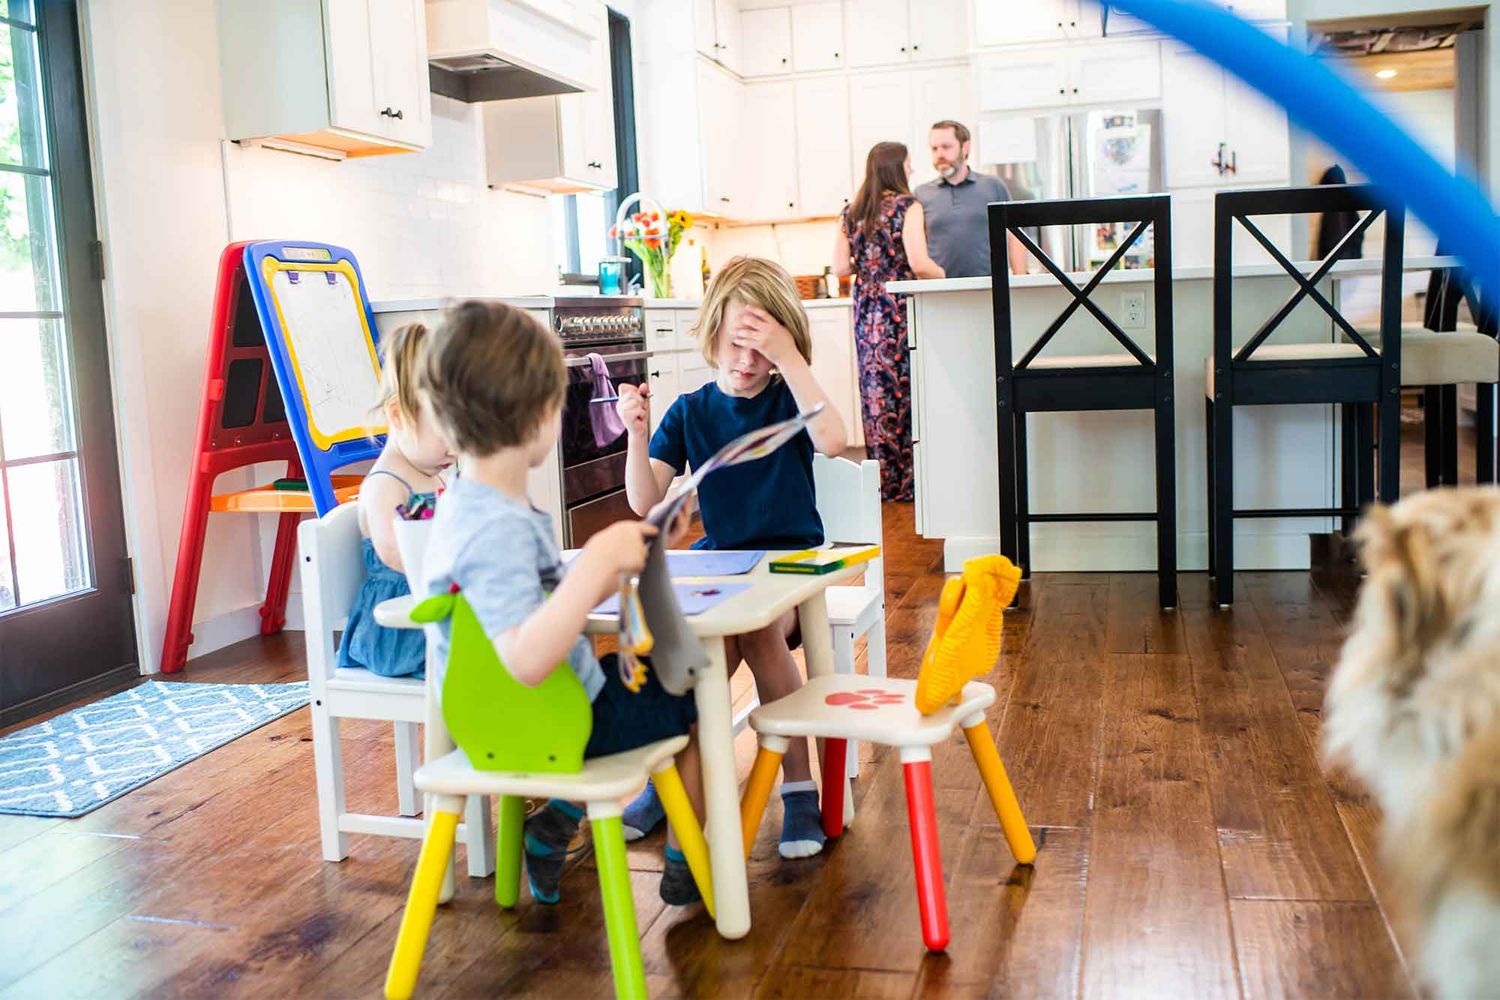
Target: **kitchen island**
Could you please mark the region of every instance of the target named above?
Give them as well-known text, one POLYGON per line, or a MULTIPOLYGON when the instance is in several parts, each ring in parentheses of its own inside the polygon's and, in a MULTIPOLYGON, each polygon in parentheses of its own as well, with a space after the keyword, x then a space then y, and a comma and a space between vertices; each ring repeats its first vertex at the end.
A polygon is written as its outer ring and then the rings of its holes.
MULTIPOLYGON (((972 556, 999 551, 999 484, 991 288, 989 277, 892 282, 888 289, 907 295, 912 376, 916 527, 920 535, 944 539, 945 569, 954 573, 972 556)), ((1030 509, 1034 512, 1097 512, 1154 509, 1152 415, 1144 410, 1028 414, 1030 509)), ((1333 506, 1337 500, 1338 414, 1333 405, 1235 407, 1235 506, 1239 508, 1312 508, 1333 506)), ((1175 369, 1178 565, 1183 571, 1207 568, 1205 421, 1205 360, 1212 356, 1212 267, 1185 267, 1172 270, 1175 369)), ((1155 527, 1149 522, 1033 523, 1030 569, 1037 571, 1154 571, 1155 527)), ((1267 518, 1235 522, 1236 567, 1243 569, 1306 569, 1309 564, 1309 534, 1334 530, 1331 518, 1267 518)), ((1151 270, 1116 270, 1105 277, 1091 298, 1149 353, 1155 320, 1151 270)), ((1233 343, 1239 345, 1296 290, 1293 280, 1276 266, 1254 264, 1235 269, 1233 343)), ((1013 347, 1017 361, 1072 299, 1050 274, 1012 276, 1013 347)), ((1380 262, 1358 259, 1338 264, 1320 288, 1347 315, 1371 297, 1380 262)), ((1043 356, 1118 353, 1118 343, 1081 308, 1051 342, 1043 356)), ((1332 321, 1311 299, 1304 299, 1267 343, 1328 342, 1335 338, 1332 321)), ((1452 258, 1408 258, 1408 272, 1455 264, 1452 258)), ((1319 265, 1312 262, 1297 265, 1307 275, 1319 265)), ((1081 287, 1091 276, 1074 274, 1071 279, 1081 287)))

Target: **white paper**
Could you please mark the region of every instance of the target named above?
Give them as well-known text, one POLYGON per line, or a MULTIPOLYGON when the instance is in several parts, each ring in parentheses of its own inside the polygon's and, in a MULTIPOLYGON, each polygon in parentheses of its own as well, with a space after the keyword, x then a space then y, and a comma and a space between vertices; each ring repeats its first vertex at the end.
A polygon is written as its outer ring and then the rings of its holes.
POLYGON ((339 272, 301 271, 294 283, 288 270, 276 271, 272 284, 306 400, 309 421, 317 434, 326 439, 337 438, 348 431, 383 422, 371 411, 379 397, 379 372, 371 357, 362 320, 362 307, 347 276, 339 272), (324 275, 333 274, 331 283, 324 275))
POLYGON ((1036 162, 1038 158, 1036 121, 1030 117, 981 121, 979 128, 979 163, 985 165, 1036 162))

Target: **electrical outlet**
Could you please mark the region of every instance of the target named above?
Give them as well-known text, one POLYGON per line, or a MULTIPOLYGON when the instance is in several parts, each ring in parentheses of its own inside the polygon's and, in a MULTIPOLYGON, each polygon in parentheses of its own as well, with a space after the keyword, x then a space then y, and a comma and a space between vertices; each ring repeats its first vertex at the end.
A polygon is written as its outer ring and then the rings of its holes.
POLYGON ((1122 327, 1126 329, 1143 329, 1146 324, 1146 297, 1144 292, 1121 293, 1122 327))

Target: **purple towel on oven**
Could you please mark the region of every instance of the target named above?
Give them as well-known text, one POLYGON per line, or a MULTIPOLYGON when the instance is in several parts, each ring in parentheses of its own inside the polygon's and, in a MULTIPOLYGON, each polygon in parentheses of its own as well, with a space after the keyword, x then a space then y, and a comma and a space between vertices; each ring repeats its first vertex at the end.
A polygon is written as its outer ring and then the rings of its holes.
POLYGON ((625 427, 616 409, 617 393, 608 375, 604 358, 599 353, 590 353, 587 357, 592 369, 594 385, 594 394, 589 404, 589 414, 596 446, 602 449, 615 441, 625 433, 625 427))

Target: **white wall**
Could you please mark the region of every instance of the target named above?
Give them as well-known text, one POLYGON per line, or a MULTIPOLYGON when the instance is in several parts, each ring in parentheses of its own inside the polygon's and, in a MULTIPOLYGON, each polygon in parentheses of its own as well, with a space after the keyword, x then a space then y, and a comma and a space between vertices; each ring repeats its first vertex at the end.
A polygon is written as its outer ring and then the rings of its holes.
MULTIPOLYGON (((477 108, 435 97, 432 148, 424 152, 339 163, 223 143, 215 3, 174 0, 92 0, 83 6, 84 45, 101 235, 106 250, 106 309, 115 365, 115 386, 130 545, 136 560, 142 664, 154 670, 159 657, 200 396, 216 261, 226 241, 251 238, 302 237, 348 246, 359 258, 372 299, 436 295, 535 293, 555 286, 555 260, 545 200, 486 189, 477 108)), ((197 608, 194 654, 253 633, 264 585, 264 562, 255 518, 211 516, 197 608)), ((250 475, 222 476, 219 490, 249 485, 250 475)))

